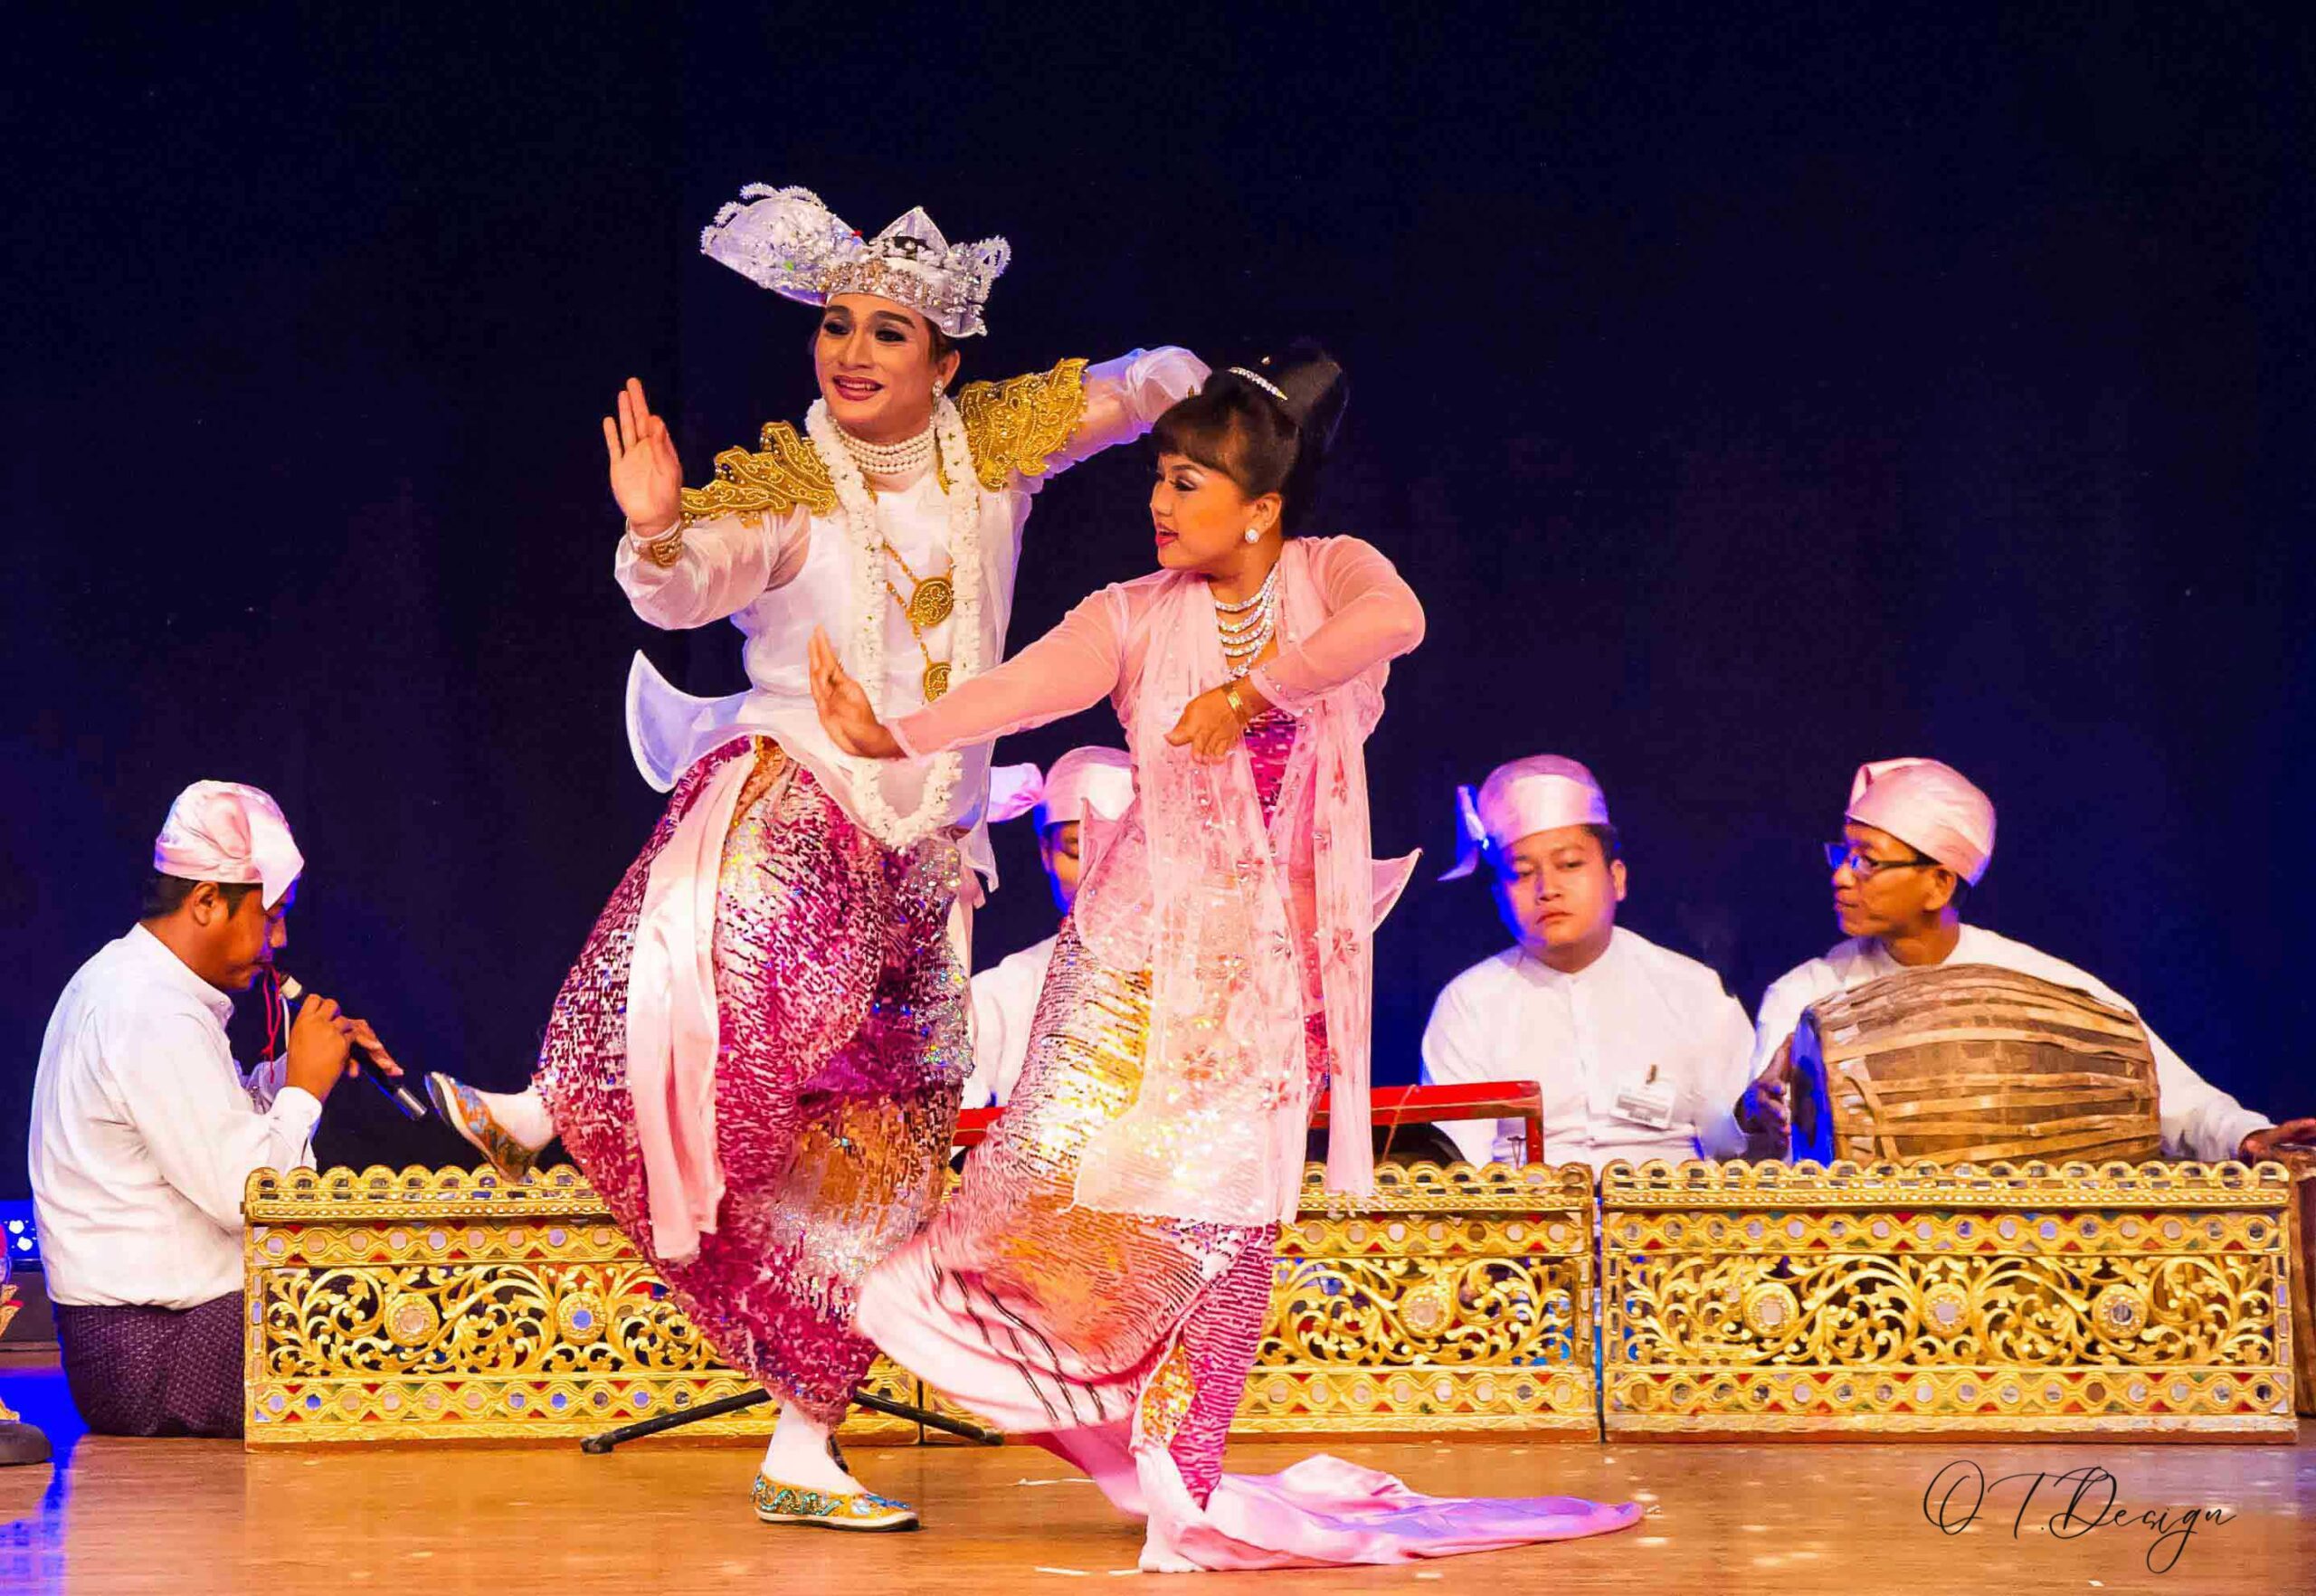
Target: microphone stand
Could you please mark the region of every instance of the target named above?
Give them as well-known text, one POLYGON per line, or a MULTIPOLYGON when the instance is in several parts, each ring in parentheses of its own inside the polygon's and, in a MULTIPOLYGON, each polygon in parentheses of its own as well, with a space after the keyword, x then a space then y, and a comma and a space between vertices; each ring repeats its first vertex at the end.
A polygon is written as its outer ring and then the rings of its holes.
MULTIPOLYGON (((581 1450, 591 1455, 608 1454, 623 1442, 643 1439, 689 1424, 738 1411, 773 1401, 773 1392, 762 1388, 639 1420, 581 1439, 581 1450)), ((864 1408, 954 1435, 981 1446, 1002 1446, 1003 1435, 980 1425, 930 1411, 916 1405, 897 1401, 856 1387, 851 1393, 852 1401, 864 1408)))
MULTIPOLYGON (((762 1388, 673 1412, 641 1420, 581 1440, 582 1450, 592 1455, 607 1454, 625 1441, 641 1439, 698 1421, 742 1411, 774 1400, 771 1392, 762 1388)), ((1004 1445, 1003 1434, 975 1423, 934 1412, 917 1405, 897 1401, 856 1386, 850 1394, 854 1404, 959 1438, 977 1445, 994 1447, 1004 1445)), ((959 1128, 963 1145, 976 1145, 996 1110, 967 1110, 959 1128)), ((831 1453, 839 1452, 834 1439, 831 1439, 831 1453)))

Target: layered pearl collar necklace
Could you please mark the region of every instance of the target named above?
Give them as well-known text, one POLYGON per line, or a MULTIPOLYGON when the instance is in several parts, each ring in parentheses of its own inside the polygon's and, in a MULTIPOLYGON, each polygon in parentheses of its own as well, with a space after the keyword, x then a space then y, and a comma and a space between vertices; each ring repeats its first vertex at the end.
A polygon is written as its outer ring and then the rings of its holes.
POLYGON ((1234 603, 1214 600, 1220 646, 1232 679, 1247 676, 1275 636, 1277 616, 1277 594, 1281 561, 1274 563, 1258 591, 1247 599, 1234 603))
POLYGON ((831 426, 845 451, 864 475, 888 478, 905 477, 921 470, 934 460, 936 445, 936 427, 930 417, 925 429, 913 437, 896 443, 878 444, 859 438, 831 420, 831 426))

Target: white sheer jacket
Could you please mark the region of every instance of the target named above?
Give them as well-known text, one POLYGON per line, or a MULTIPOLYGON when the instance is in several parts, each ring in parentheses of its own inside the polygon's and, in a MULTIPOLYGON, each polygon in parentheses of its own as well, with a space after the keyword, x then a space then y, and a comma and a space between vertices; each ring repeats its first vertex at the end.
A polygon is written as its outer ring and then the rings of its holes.
MULTIPOLYGON (((689 629, 728 618, 742 632, 750 690, 723 700, 702 700, 673 693, 643 666, 630 685, 630 731, 646 775, 664 789, 686 765, 740 731, 774 736, 857 822, 862 812, 851 788, 858 765, 833 748, 815 714, 806 676, 807 641, 817 625, 840 641, 853 626, 852 556, 840 508, 774 499, 764 509, 696 518, 685 532, 680 557, 665 567, 644 556, 631 536, 619 538, 614 574, 639 617, 661 629, 689 629)), ((1001 659, 1025 525, 1036 494, 1050 476, 1106 448, 1144 436, 1162 413, 1205 380, 1206 365, 1182 348, 1160 347, 1082 368, 1075 362, 993 387, 1000 404, 977 411, 970 388, 958 398, 977 458, 971 471, 943 462, 939 474, 981 496, 982 656, 992 665, 1001 659), (1035 442, 1039 423, 1058 443, 1047 451, 1035 442), (973 424, 982 413, 996 414, 1006 426, 973 424), (1075 406, 1075 416, 1055 413, 1063 402, 1075 406), (1001 415, 1006 399, 1021 413, 1001 415)), ((870 477, 883 532, 899 559, 891 574, 897 589, 951 569, 946 498, 934 467, 905 478, 870 477)), ((925 662, 953 658, 954 617, 927 630, 920 642, 897 603, 884 603, 884 702, 896 716, 923 706, 925 662)), ((986 879, 994 869, 982 822, 990 750, 986 741, 969 749, 951 807, 950 823, 968 831, 966 860, 986 879)), ((889 762, 873 774, 895 811, 913 812, 921 798, 928 765, 917 759, 889 762)))

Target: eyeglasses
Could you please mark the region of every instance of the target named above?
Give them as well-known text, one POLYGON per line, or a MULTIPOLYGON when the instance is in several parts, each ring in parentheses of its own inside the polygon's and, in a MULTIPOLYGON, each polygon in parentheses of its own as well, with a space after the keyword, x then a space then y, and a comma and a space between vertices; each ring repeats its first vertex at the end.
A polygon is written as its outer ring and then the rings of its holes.
POLYGON ((1860 879, 1869 879, 1885 870, 1910 868, 1936 867, 1938 861, 1920 855, 1902 860, 1878 860, 1862 854, 1854 844, 1845 841, 1823 844, 1828 868, 1837 872, 1846 867, 1860 879))

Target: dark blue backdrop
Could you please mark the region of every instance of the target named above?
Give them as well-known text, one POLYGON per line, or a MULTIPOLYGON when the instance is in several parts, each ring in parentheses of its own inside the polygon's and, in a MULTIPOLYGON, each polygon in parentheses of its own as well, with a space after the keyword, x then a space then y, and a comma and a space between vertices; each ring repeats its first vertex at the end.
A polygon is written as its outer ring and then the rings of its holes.
MULTIPOLYGON (((2300 595, 2309 495, 2309 27, 2303 8, 2109 6, 2061 22, 1987 13, 1324 6, 1300 17, 1042 8, 1021 19, 892 5, 847 12, 561 6, 516 22, 486 6, 419 22, 381 7, 188 16, 111 6, 12 20, 5 385, 9 716, 0 940, 0 1195, 24 1189, 17 1145, 44 1018, 71 968, 127 923, 143 853, 173 792, 201 774, 256 781, 283 799, 311 861, 286 964, 347 994, 415 1062, 518 1082, 561 973, 656 811, 623 750, 619 689, 638 645, 695 691, 739 684, 736 634, 656 635, 631 618, 608 575, 614 532, 594 419, 630 371, 653 385, 691 468, 808 402, 807 316, 697 255, 696 231, 745 181, 809 184, 864 228, 923 201, 954 235, 1004 232, 1017 250, 969 376, 1167 340, 1226 356, 1309 330, 1337 347, 1356 389, 1323 521, 1390 549, 1428 603, 1430 641, 1400 669, 1372 758, 1379 850, 1449 850, 1451 787, 1521 752, 1576 754, 1605 779, 1634 860, 1628 924, 1717 964, 1742 996, 1833 938, 1817 854, 1860 758, 1932 752, 1971 773, 2001 805, 2002 841, 1979 917, 2110 977, 2208 1075, 2268 1110, 2308 1107, 2309 983, 2284 974, 2316 878, 2307 838, 2311 648, 2300 595)), ((1124 452, 1057 482, 1031 522, 1014 641, 1147 561, 1143 456, 1124 452)), ((1408 1079, 1430 995, 1499 939, 1480 887, 1422 885, 1381 939, 1378 1078, 1408 1079)), ((324 1159, 445 1162, 458 1152, 357 1093, 325 1126, 324 1159)), ((1042 936, 1048 917, 1027 836, 1006 836, 985 956, 1042 936)), ((1117 734, 1100 713, 1001 749, 1018 759, 1117 734)))

